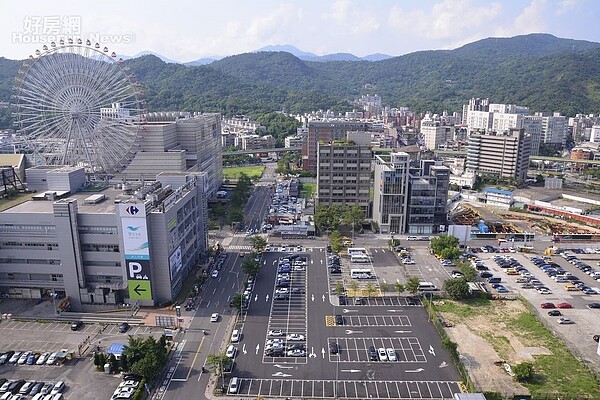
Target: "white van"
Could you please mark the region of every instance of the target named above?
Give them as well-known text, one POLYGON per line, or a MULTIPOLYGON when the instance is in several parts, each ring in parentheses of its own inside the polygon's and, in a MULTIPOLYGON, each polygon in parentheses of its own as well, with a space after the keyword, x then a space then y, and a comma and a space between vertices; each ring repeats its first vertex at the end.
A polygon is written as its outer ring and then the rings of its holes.
POLYGON ((423 282, 419 282, 419 285, 418 290, 421 291, 437 291, 438 289, 433 283, 429 282, 421 281, 423 282))
POLYGON ((234 394, 238 393, 240 382, 239 378, 235 377, 233 377, 230 381, 229 385, 229 389, 228 392, 232 394, 234 394))

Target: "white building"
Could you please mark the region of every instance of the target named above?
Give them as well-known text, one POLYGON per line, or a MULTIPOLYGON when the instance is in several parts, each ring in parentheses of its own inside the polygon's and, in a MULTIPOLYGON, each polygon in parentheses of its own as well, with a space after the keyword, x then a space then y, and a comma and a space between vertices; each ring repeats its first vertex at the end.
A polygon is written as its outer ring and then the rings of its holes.
POLYGON ((446 127, 442 125, 442 122, 437 114, 432 117, 430 114, 426 114, 421 123, 420 131, 423 136, 426 148, 430 150, 435 150, 442 144, 446 142, 446 127))
POLYGON ((542 134, 542 117, 534 115, 528 115, 524 116, 523 125, 525 132, 531 136, 531 155, 539 155, 539 148, 541 140, 542 134))
POLYGON ((541 142, 551 144, 564 145, 566 141, 568 130, 567 121, 565 116, 561 116, 558 112, 551 115, 544 113, 537 113, 535 114, 542 117, 542 135, 541 142))

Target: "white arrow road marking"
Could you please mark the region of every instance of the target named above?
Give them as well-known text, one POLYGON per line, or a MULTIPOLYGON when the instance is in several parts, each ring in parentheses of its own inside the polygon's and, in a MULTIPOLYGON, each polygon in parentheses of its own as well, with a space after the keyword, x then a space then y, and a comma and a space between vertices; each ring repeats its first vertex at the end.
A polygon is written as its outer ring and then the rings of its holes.
POLYGON ((321 258, 320 263, 323 264, 323 260, 321 258))
POLYGON ((435 356, 435 352, 433 346, 431 345, 430 344, 428 352, 434 356, 435 356))
POLYGON ((291 366, 287 366, 276 364, 274 366, 281 369, 292 369, 295 367, 291 366))
POLYGON ((401 330, 397 331, 393 331, 396 333, 412 333, 412 331, 408 331, 401 330))
POLYGON ((312 294, 311 297, 311 301, 314 301, 314 294, 312 294))
POLYGON ((351 369, 347 370, 340 370, 340 372, 347 372, 354 373, 361 372, 361 370, 355 369, 351 369))
POLYGON ((322 295, 322 301, 325 302, 325 295, 322 295))
POLYGON ((257 343, 256 350, 255 354, 258 354, 260 347, 259 343, 258 345, 257 343))
POLYGON ((444 368, 448 366, 448 365, 444 360, 439 366, 439 368, 444 368))
POLYGON ((255 297, 254 301, 257 301, 258 299, 258 294, 256 294, 255 297))
POLYGON ((274 260, 273 263, 273 265, 276 265, 277 261, 278 260, 274 260))
POLYGON ((272 376, 277 377, 289 377, 293 375, 289 374, 286 374, 280 371, 277 372, 273 374, 272 375, 272 376))
POLYGON ((344 331, 347 333, 345 334, 361 333, 363 333, 363 331, 349 330, 344 331))
POLYGON ((270 300, 269 299, 269 295, 267 293, 266 297, 266 301, 270 300))
MULTIPOLYGON (((324 348, 321 349, 322 357, 323 358, 325 358, 325 352, 324 348)), ((315 356, 316 358, 316 353, 315 356)))
POLYGON ((311 259, 310 262, 310 264, 314 264, 314 260, 311 259))
POLYGON ((247 344, 243 344, 242 352, 245 354, 247 354, 246 345, 247 344))
POLYGON ((358 311, 357 309, 343 309, 343 311, 342 309, 343 313, 355 312, 359 312, 358 311))
POLYGON ((264 260, 263 263, 263 265, 266 265, 266 260, 264 260))
POLYGON ((392 312, 401 312, 404 310, 400 309, 389 309, 385 311, 392 312))
POLYGON ((405 373, 416 373, 424 371, 424 369, 422 368, 417 368, 419 369, 411 370, 405 370, 405 373))

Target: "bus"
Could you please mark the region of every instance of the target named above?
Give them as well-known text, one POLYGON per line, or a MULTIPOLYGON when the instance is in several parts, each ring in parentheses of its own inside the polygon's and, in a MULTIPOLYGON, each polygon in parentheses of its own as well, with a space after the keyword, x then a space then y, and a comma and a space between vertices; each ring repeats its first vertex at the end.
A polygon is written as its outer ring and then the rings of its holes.
POLYGON ((367 255, 367 250, 364 248, 355 248, 349 247, 347 250, 347 254, 350 256, 357 254, 367 255))
POLYGON ((375 275, 374 275, 372 270, 370 269, 351 269, 351 278, 354 279, 375 279, 375 275))
POLYGON ((354 254, 350 256, 350 261, 354 263, 368 263, 371 261, 369 256, 365 255, 367 254, 354 254))

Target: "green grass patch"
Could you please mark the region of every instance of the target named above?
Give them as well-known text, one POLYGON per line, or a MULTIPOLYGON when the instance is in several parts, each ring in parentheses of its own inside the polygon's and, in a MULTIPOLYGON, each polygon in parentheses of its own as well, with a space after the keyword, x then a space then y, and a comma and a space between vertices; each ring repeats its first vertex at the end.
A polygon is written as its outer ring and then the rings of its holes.
POLYGON ((454 315, 462 320, 479 315, 489 314, 489 310, 493 307, 489 299, 473 298, 475 299, 469 299, 459 302, 450 301, 444 300, 443 303, 437 303, 435 309, 442 312, 454 314, 454 315))
POLYGON ((260 178, 263 172, 266 167, 262 165, 255 166, 230 167, 223 167, 223 175, 224 179, 235 179, 239 178, 240 174, 244 173, 246 175, 251 179, 256 178, 260 178))
POLYGON ((317 185, 316 183, 304 182, 303 182, 300 189, 301 193, 301 197, 306 199, 310 199, 314 198, 316 193, 317 185))
POLYGON ((512 347, 508 338, 504 336, 500 336, 489 333, 487 333, 481 336, 489 343, 490 343, 499 356, 503 359, 507 359, 512 350, 512 347))

